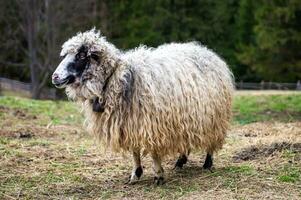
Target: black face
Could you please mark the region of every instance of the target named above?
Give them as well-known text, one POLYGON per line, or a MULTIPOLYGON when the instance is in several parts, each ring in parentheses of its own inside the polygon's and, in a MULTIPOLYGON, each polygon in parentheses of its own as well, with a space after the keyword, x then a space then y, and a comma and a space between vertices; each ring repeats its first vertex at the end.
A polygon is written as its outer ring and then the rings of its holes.
POLYGON ((85 46, 83 46, 78 49, 76 56, 70 55, 66 55, 66 56, 60 64, 54 73, 52 77, 52 81, 55 86, 61 88, 62 88, 69 84, 73 83, 77 80, 78 80, 82 81, 82 77, 83 73, 90 65, 91 59, 96 60, 94 61, 99 62, 99 58, 97 53, 95 52, 88 54, 88 48, 85 46))
POLYGON ((74 62, 69 63, 67 67, 67 70, 72 73, 71 74, 77 78, 80 78, 82 74, 86 68, 90 64, 90 60, 87 54, 88 53, 88 49, 84 46, 83 46, 77 51, 79 52, 75 55, 75 59, 74 62))

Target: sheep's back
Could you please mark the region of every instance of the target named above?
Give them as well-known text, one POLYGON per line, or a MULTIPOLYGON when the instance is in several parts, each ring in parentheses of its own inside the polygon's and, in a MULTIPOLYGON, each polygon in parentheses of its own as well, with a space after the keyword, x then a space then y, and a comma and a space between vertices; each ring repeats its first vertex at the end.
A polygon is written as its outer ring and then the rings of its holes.
POLYGON ((214 53, 206 48, 196 43, 187 43, 183 44, 173 44, 163 45, 155 49, 147 49, 143 47, 128 53, 125 58, 132 67, 135 75, 135 91, 133 97, 133 105, 125 126, 129 141, 125 140, 124 142, 134 143, 135 146, 144 146, 145 149, 151 149, 166 154, 180 152, 185 152, 189 148, 201 148, 214 151, 221 148, 231 115, 231 106, 233 85, 232 82, 232 75, 225 62, 214 53))

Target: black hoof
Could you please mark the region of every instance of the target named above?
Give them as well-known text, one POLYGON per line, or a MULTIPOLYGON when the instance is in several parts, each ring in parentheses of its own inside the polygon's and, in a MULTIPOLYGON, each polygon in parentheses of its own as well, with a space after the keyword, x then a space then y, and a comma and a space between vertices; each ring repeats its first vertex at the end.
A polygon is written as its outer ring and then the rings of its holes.
POLYGON ((211 170, 213 163, 212 156, 209 154, 207 154, 206 157, 205 162, 203 166, 203 169, 207 169, 211 171, 211 170))
POLYGON ((154 184, 157 185, 161 185, 165 184, 165 182, 164 177, 154 177, 154 184))
POLYGON ((142 176, 143 172, 143 170, 141 166, 137 168, 135 172, 135 176, 136 175, 138 179, 142 176))
POLYGON ((143 170, 141 166, 137 168, 136 167, 135 174, 136 178, 133 178, 132 180, 132 175, 130 175, 128 179, 125 183, 126 184, 135 184, 136 181, 139 180, 143 173, 143 170))
POLYGON ((187 159, 186 155, 181 155, 178 159, 175 165, 174 169, 180 169, 184 166, 183 165, 187 163, 187 159))

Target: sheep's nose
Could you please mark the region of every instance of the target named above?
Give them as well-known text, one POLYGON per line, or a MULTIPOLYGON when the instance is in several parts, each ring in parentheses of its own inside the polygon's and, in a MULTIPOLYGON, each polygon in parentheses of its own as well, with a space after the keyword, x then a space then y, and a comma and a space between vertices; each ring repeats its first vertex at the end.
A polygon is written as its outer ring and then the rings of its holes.
POLYGON ((54 80, 58 80, 59 79, 59 75, 56 73, 55 72, 52 76, 53 81, 54 80))

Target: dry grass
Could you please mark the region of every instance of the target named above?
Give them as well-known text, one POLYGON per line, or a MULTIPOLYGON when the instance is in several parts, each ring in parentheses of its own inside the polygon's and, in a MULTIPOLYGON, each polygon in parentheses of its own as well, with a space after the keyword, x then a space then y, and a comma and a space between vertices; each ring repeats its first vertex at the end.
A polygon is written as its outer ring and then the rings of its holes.
POLYGON ((215 156, 213 173, 200 169, 205 155, 201 152, 193 152, 186 166, 180 172, 172 170, 176 158, 167 158, 164 163, 167 181, 164 186, 153 186, 152 179, 151 163, 148 156, 143 158, 144 174, 141 180, 134 185, 126 185, 125 182, 131 170, 131 158, 127 156, 115 155, 109 152, 102 153, 101 148, 94 141, 82 128, 76 116, 74 122, 67 120, 55 119, 56 123, 49 123, 48 114, 33 112, 21 106, 0 106, 0 199, 301 199, 301 122, 297 121, 288 123, 274 121, 270 122, 260 122, 243 125, 234 125, 228 136, 225 148, 215 156))

